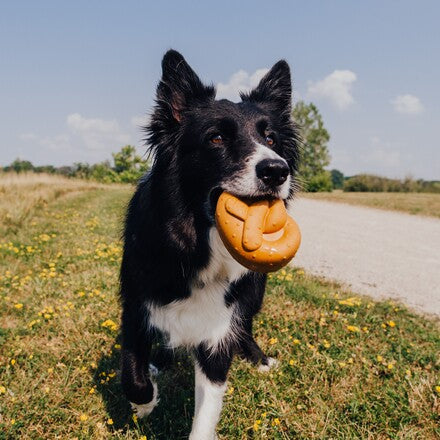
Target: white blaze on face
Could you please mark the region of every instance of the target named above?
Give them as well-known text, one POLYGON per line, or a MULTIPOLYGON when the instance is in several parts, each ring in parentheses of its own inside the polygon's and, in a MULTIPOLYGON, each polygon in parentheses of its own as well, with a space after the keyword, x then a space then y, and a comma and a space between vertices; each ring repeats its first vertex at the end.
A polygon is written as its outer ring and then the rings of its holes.
MULTIPOLYGON (((255 141, 253 141, 256 148, 253 154, 246 159, 246 165, 244 170, 240 174, 225 182, 222 186, 224 189, 236 195, 245 197, 263 195, 265 194, 265 190, 264 185, 258 177, 256 173, 256 167, 259 162, 266 159, 277 159, 283 161, 287 166, 287 161, 271 149, 266 146, 255 141)), ((291 179, 290 173, 285 182, 278 187, 278 197, 282 199, 288 198, 291 179)))

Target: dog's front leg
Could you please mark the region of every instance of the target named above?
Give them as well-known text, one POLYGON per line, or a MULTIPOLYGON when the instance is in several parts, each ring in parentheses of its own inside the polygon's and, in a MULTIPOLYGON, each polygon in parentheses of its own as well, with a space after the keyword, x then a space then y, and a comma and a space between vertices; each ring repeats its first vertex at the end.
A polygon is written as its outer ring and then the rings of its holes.
POLYGON ((152 340, 152 335, 148 327, 148 317, 145 313, 143 308, 135 303, 125 302, 122 317, 121 383, 126 396, 130 402, 133 409, 138 417, 144 417, 150 414, 158 402, 158 393, 157 386, 152 377, 153 368, 149 367, 149 359, 152 340))
POLYGON ((222 407, 223 397, 226 387, 226 380, 232 359, 232 350, 212 352, 201 345, 196 351, 195 370, 195 412, 190 436, 189 440, 212 440, 217 439, 215 429, 219 419, 222 407))

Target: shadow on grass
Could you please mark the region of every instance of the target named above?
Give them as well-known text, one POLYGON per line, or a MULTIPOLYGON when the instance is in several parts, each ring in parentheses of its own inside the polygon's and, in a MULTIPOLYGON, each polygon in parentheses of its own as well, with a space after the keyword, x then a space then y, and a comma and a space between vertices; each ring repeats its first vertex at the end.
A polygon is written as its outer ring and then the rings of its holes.
MULTIPOLYGON (((184 352, 176 352, 172 364, 161 372, 156 379, 158 384, 160 401, 150 416, 144 419, 139 419, 136 423, 133 419, 133 413, 123 393, 120 381, 120 350, 113 350, 110 355, 104 355, 100 360, 93 378, 96 386, 96 390, 101 394, 106 407, 108 418, 113 419, 113 425, 107 427, 112 433, 116 430, 123 433, 130 431, 135 431, 140 435, 146 435, 149 440, 174 440, 187 439, 190 431, 194 407, 193 389, 194 391, 193 364, 188 354, 184 352), (117 376, 107 379, 110 371, 115 371, 117 376)), ((152 352, 152 363, 160 355, 158 346, 152 352)), ((119 336, 114 343, 120 343, 119 336)))

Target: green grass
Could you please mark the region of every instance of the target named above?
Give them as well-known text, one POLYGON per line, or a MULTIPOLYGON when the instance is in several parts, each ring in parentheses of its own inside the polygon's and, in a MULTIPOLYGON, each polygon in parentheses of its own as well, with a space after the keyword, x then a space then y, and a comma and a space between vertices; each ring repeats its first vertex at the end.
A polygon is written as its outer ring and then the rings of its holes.
POLYGON ((336 190, 330 193, 323 192, 319 193, 303 193, 302 195, 307 198, 345 203, 357 205, 361 205, 374 208, 399 211, 415 215, 419 215, 430 216, 440 218, 440 194, 428 193, 402 193, 380 192, 344 192, 340 190, 336 190))
MULTIPOLYGON (((135 421, 122 394, 118 376, 119 352, 117 279, 121 248, 119 240, 123 211, 132 190, 128 187, 110 187, 79 192, 53 200, 26 217, 18 230, 11 230, 0 243, 0 439, 52 439, 56 438, 101 439, 185 439, 189 433, 193 409, 193 377, 191 360, 185 352, 177 352, 174 367, 159 376, 160 403, 148 420, 135 421)), ((255 324, 256 339, 268 353, 280 361, 279 367, 268 374, 260 373, 244 361, 236 359, 231 370, 219 431, 220 439, 432 439, 440 437, 440 376, 440 335, 438 323, 413 314, 400 305, 378 302, 343 291, 339 286, 309 276, 299 268, 275 273, 270 279, 264 309, 255 324)))

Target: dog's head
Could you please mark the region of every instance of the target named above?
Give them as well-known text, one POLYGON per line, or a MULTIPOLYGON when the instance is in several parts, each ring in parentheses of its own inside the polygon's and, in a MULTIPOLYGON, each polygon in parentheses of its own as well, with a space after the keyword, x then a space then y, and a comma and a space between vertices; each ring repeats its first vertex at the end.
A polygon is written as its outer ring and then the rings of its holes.
POLYGON ((277 62, 263 78, 255 89, 246 94, 241 94, 242 102, 236 103, 226 100, 215 100, 215 87, 204 85, 179 52, 171 50, 165 54, 162 64, 163 75, 157 89, 156 107, 148 129, 150 144, 155 154, 156 165, 164 172, 172 172, 178 175, 180 185, 189 192, 203 193, 205 197, 214 197, 222 190, 226 190, 238 196, 253 198, 276 198, 289 199, 293 194, 296 186, 295 177, 298 161, 298 135, 291 118, 291 82, 289 65, 283 60, 277 62))

